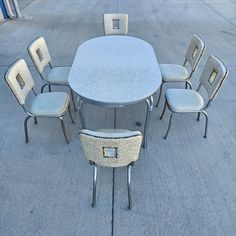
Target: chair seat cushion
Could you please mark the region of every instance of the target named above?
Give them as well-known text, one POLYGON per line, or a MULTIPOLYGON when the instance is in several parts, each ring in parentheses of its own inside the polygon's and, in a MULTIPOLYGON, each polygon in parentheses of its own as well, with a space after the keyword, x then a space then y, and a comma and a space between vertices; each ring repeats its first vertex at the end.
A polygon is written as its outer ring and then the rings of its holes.
POLYGON ((172 110, 174 112, 196 112, 201 110, 204 106, 204 101, 202 97, 199 93, 194 90, 180 89, 167 89, 166 93, 166 97, 170 110, 172 110))
POLYGON ((68 86, 68 78, 71 67, 53 67, 55 68, 51 69, 47 76, 47 81, 50 83, 55 84, 64 85, 68 86))
POLYGON ((62 116, 67 110, 70 100, 70 96, 65 92, 53 92, 49 93, 43 93, 39 94, 33 99, 29 110, 32 114, 36 116, 49 117, 53 117, 62 116))
POLYGON ((165 82, 179 82, 187 80, 187 79, 189 76, 188 70, 183 66, 182 65, 168 64, 161 64, 159 65, 162 76, 162 80, 165 82))

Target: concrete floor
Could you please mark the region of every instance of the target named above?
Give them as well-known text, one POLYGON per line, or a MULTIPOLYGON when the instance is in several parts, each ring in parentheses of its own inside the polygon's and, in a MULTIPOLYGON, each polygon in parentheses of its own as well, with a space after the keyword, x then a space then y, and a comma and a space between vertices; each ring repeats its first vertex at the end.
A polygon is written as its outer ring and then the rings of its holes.
MULTIPOLYGON (((236 112, 235 94, 236 79, 236 2, 232 0, 148 0, 109 0, 72 0, 68 1, 60 0, 18 0, 23 14, 22 19, 6 22, 0 26, 0 105, 1 109, 0 130, 0 235, 30 236, 35 235, 81 235, 168 235, 233 236, 236 231, 236 112), (210 120, 208 139, 203 139, 204 118, 199 123, 193 115, 175 116, 168 140, 163 139, 168 122, 168 113, 161 122, 159 118, 163 102, 163 98, 159 109, 154 109, 151 119, 148 148, 141 152, 140 160, 136 162, 133 171, 133 211, 127 211, 126 168, 121 168, 114 170, 107 168, 99 168, 97 202, 97 208, 91 208, 92 180, 92 169, 83 156, 78 137, 80 126, 78 117, 75 112, 76 122, 74 126, 66 116, 66 126, 70 139, 70 145, 66 144, 61 131, 59 121, 41 118, 38 125, 29 122, 30 143, 26 145, 24 141, 23 122, 25 115, 6 85, 3 78, 6 69, 16 58, 23 58, 28 62, 36 83, 36 90, 39 91, 41 82, 26 52, 26 48, 30 41, 41 34, 46 38, 55 66, 71 66, 77 48, 84 40, 103 35, 102 13, 116 11, 129 13, 129 35, 144 39, 153 45, 159 63, 182 63, 186 47, 193 34, 198 34, 206 41, 207 49, 199 67, 192 80, 195 88, 204 63, 210 54, 215 54, 225 62, 230 72, 228 79, 224 84, 219 94, 208 110, 210 120)), ((136 121, 144 123, 145 103, 118 109, 115 127, 136 130, 143 128, 135 126, 136 121)), ((85 118, 90 129, 114 127, 114 111, 85 104, 85 118)))

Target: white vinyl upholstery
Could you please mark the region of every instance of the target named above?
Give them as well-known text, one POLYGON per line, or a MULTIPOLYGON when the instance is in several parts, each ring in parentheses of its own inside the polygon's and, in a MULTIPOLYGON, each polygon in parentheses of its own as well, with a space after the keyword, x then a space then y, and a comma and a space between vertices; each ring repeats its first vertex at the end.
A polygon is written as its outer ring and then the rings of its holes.
POLYGON ((67 110, 70 100, 70 96, 65 92, 54 92, 50 93, 42 93, 37 95, 32 101, 29 111, 31 113, 35 116, 48 117, 53 117, 62 116, 67 110))
POLYGON ((47 76, 47 81, 52 84, 65 85, 69 86, 68 82, 68 78, 71 67, 53 67, 49 72, 47 76))
POLYGON ((178 82, 185 81, 191 77, 191 73, 196 69, 199 63, 205 49, 205 44, 201 38, 195 35, 194 35, 191 40, 186 52, 185 57, 186 62, 190 63, 191 68, 191 72, 188 71, 185 66, 173 64, 160 64, 160 69, 162 74, 163 82, 178 82))
POLYGON ((165 82, 179 82, 184 81, 189 78, 189 73, 187 69, 183 66, 182 65, 168 64, 161 64, 159 65, 162 76, 162 80, 165 82))
POLYGON ((80 138, 83 150, 86 158, 91 161, 101 166, 112 167, 117 167, 126 166, 135 161, 139 158, 139 156, 142 140, 142 134, 138 131, 116 130, 104 130, 96 131, 82 130, 80 133, 80 138), (115 150, 116 154, 116 158, 107 158, 104 153, 105 149, 110 149, 115 150))
POLYGON ((193 35, 193 36, 187 49, 185 56, 185 58, 191 66, 192 68, 192 70, 196 70, 197 67, 199 63, 205 49, 205 44, 202 39, 198 36, 197 35, 193 35))
POLYGON ((204 101, 201 95, 197 92, 193 90, 179 89, 168 89, 166 92, 166 99, 169 107, 171 111, 176 112, 194 112, 199 111, 204 108, 204 101))
POLYGON ((26 63, 23 59, 20 59, 15 62, 8 70, 5 75, 5 79, 14 94, 18 101, 20 105, 24 105, 25 104, 25 100, 28 94, 34 86, 34 82, 28 67, 26 63))
POLYGON ((211 55, 208 59, 201 76, 200 79, 200 84, 204 87, 208 94, 209 99, 211 100, 214 98, 223 82, 227 75, 227 69, 223 63, 217 58, 215 56, 211 55))
POLYGON ((113 13, 115 14, 104 14, 104 29, 105 35, 127 35, 128 31, 128 14, 117 14, 113 13), (117 26, 119 27, 116 27, 117 26))
POLYGON ((39 37, 31 43, 28 47, 28 51, 32 59, 35 66, 39 73, 42 74, 44 69, 46 65, 51 62, 51 57, 45 40, 43 37, 39 37))

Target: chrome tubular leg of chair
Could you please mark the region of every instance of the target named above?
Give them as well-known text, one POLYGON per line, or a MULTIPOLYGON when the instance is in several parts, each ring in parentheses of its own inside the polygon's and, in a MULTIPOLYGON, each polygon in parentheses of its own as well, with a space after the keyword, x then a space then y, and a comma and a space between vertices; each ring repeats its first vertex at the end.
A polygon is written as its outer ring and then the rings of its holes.
POLYGON ((51 89, 51 85, 49 83, 48 86, 49 92, 53 91, 51 89))
POLYGON ((97 180, 97 167, 95 163, 93 165, 93 198, 92 207, 95 208, 96 206, 96 194, 97 180))
POLYGON ((66 133, 64 122, 62 117, 59 117, 59 118, 61 125, 63 133, 67 143, 69 144, 69 143, 66 133))
POLYGON ((160 119, 161 121, 163 117, 166 110, 167 104, 167 100, 165 98, 165 102, 164 107, 162 113, 160 117, 160 119))
POLYGON ((45 83, 41 88, 41 93, 43 93, 44 89, 48 84, 45 83))
POLYGON ((160 100, 162 92, 162 90, 164 82, 162 82, 160 88, 158 99, 156 105, 156 107, 158 107, 160 100))
POLYGON ((171 115, 170 115, 168 127, 165 135, 164 138, 165 140, 167 137, 170 129, 172 118, 174 113, 172 112, 171 111, 171 115))
POLYGON ((70 88, 71 97, 74 108, 75 111, 77 111, 74 99, 74 95, 72 89, 70 88))
POLYGON ((32 117, 28 115, 25 119, 24 121, 24 125, 25 137, 25 143, 28 143, 29 142, 28 131, 28 129, 27 124, 28 120, 32 117))
POLYGON ((200 116, 201 112, 198 112, 197 121, 201 120, 200 119, 200 116))
POLYGON ((207 138, 208 122, 208 116, 206 112, 204 111, 200 112, 203 113, 206 119, 205 122, 205 129, 204 138, 207 138))
POLYGON ((69 113, 72 123, 75 123, 71 113, 70 105, 69 103, 68 109, 69 113))
POLYGON ((127 179, 128 195, 128 209, 131 210, 132 206, 131 190, 131 170, 132 166, 130 163, 127 167, 127 179))
POLYGON ((187 85, 189 85, 190 89, 192 89, 192 85, 190 81, 188 80, 186 80, 186 84, 185 87, 187 90, 187 85))
POLYGON ((151 96, 150 98, 146 99, 147 109, 145 122, 144 129, 144 135, 143 144, 143 148, 146 148, 147 146, 147 133, 150 121, 150 115, 153 108, 153 97, 151 96))
POLYGON ((82 129, 85 129, 86 127, 86 126, 83 113, 83 101, 80 97, 79 99, 79 105, 78 110, 80 118, 81 126, 82 129))
POLYGON ((38 124, 37 119, 38 118, 34 117, 34 123, 35 125, 38 124))

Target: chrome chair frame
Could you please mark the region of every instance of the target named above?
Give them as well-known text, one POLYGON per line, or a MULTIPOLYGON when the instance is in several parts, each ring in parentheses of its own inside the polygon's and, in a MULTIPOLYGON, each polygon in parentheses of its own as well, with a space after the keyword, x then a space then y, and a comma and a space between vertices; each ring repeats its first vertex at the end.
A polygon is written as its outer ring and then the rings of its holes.
MULTIPOLYGON (((132 161, 130 162, 130 157, 126 157, 129 159, 125 165, 120 165, 120 167, 125 166, 127 166, 127 180, 128 198, 128 209, 131 210, 132 206, 131 186, 131 178, 132 166, 134 166, 134 162, 136 161, 132 161)), ((101 164, 102 163, 98 164, 94 162, 96 161, 90 160, 90 158, 85 155, 86 157, 89 161, 90 165, 94 166, 93 167, 93 182, 92 201, 92 205, 91 205, 94 209, 96 206, 96 201, 97 183, 97 178, 98 170, 97 166, 101 164)), ((100 137, 102 138, 111 140, 114 139, 123 139, 123 137, 105 137, 100 137)), ((102 164, 103 167, 104 166, 109 167, 113 167, 114 170, 115 166, 112 166, 114 165, 110 163, 111 166, 102 164)), ((86 133, 84 133, 84 130, 81 130, 80 135, 86 135, 86 133)), ((140 136, 142 137, 141 133, 139 134, 134 135, 136 136, 130 136, 131 139, 131 137, 140 136)), ((141 140, 140 142, 140 146, 138 148, 142 147, 141 146, 141 140)), ((83 149, 84 149, 83 145, 83 141, 82 144, 83 149)), ((124 137, 125 138, 130 138, 128 137, 124 137)), ((89 134, 89 136, 93 136, 91 135, 89 134)), ((137 158, 136 160, 139 158, 137 156, 137 158)), ((95 137, 99 138, 98 136, 95 137)), ((139 153, 138 156, 140 155, 139 153)), ((86 151, 86 148, 85 149, 86 151)))
MULTIPOLYGON (((38 124, 37 118, 57 118, 61 121, 60 122, 62 128, 63 134, 65 138, 67 143, 69 144, 69 142, 68 138, 66 134, 66 131, 64 122, 63 117, 66 114, 64 113, 63 115, 59 116, 52 117, 42 116, 36 116, 28 111, 26 107, 20 103, 14 92, 10 86, 9 85, 6 78, 6 73, 7 75, 8 69, 5 73, 4 77, 7 85, 9 87, 17 101, 27 115, 27 116, 24 121, 24 127, 25 139, 25 143, 27 143, 29 142, 28 127, 28 121, 30 118, 34 118, 34 121, 35 125, 38 124)), ((74 121, 71 113, 70 106, 69 104, 68 109, 68 110, 72 123, 74 123, 74 121)), ((32 89, 31 89, 34 95, 37 96, 37 94, 33 87, 32 89)), ((13 65, 18 61, 18 59, 12 63, 9 67, 9 68, 13 65)))
MULTIPOLYGON (((73 103, 74 108, 75 112, 77 110, 76 107, 74 99, 73 90, 71 89, 69 85, 65 85, 56 83, 52 83, 48 82, 46 78, 43 73, 42 73, 38 70, 37 66, 34 61, 30 53, 30 46, 32 43, 40 38, 41 38, 41 36, 36 38, 30 42, 27 48, 28 53, 37 71, 44 84, 42 85, 41 89, 41 93, 43 93, 45 87, 48 86, 49 93, 50 92, 52 91, 51 86, 59 86, 68 87, 70 90, 72 103, 73 103)), ((50 69, 52 70, 53 68, 52 64, 50 61, 48 64, 50 69)))
MULTIPOLYGON (((132 208, 132 203, 131 186, 131 171, 133 164, 134 166, 134 161, 127 166, 127 181, 128 197, 128 209, 131 210, 132 208)), ((93 165, 93 184, 92 201, 92 207, 95 208, 96 206, 96 200, 97 184, 97 165, 93 162, 89 163, 92 165, 93 165)))
MULTIPOLYGON (((191 78, 193 74, 197 68, 202 57, 206 48, 206 45, 202 39, 198 36, 197 37, 201 39, 204 44, 204 46, 202 52, 201 52, 198 60, 197 61, 195 66, 191 68, 191 70, 187 79, 186 77, 186 80, 182 80, 176 81, 178 80, 172 81, 163 81, 163 79, 160 87, 160 90, 158 98, 156 105, 157 108, 159 105, 160 100, 161 98, 163 87, 165 83, 172 83, 185 82, 185 89, 187 89, 189 85, 190 90, 191 88, 192 90, 192 85, 190 81, 191 78)), ((185 67, 188 61, 186 57, 183 64, 183 67, 185 67)))
MULTIPOLYGON (((226 66, 221 62, 225 67, 226 71, 224 76, 223 77, 217 90, 213 95, 212 98, 208 98, 208 100, 206 103, 206 104, 201 110, 197 111, 193 111, 177 112, 173 111, 170 107, 165 96, 165 104, 162 112, 160 118, 161 121, 163 117, 166 110, 166 107, 168 107, 168 109, 171 113, 169 120, 168 126, 164 139, 168 139, 167 138, 171 125, 173 116, 173 114, 178 113, 197 113, 197 121, 201 120, 200 119, 200 115, 203 114, 205 117, 205 125, 204 138, 207 138, 208 124, 208 119, 209 121, 208 115, 206 111, 215 97, 219 90, 225 79, 228 75, 228 71, 226 66)), ((201 80, 196 90, 198 93, 199 91, 203 85, 202 86, 201 80)), ((216 58, 218 59, 217 56, 216 58)))

